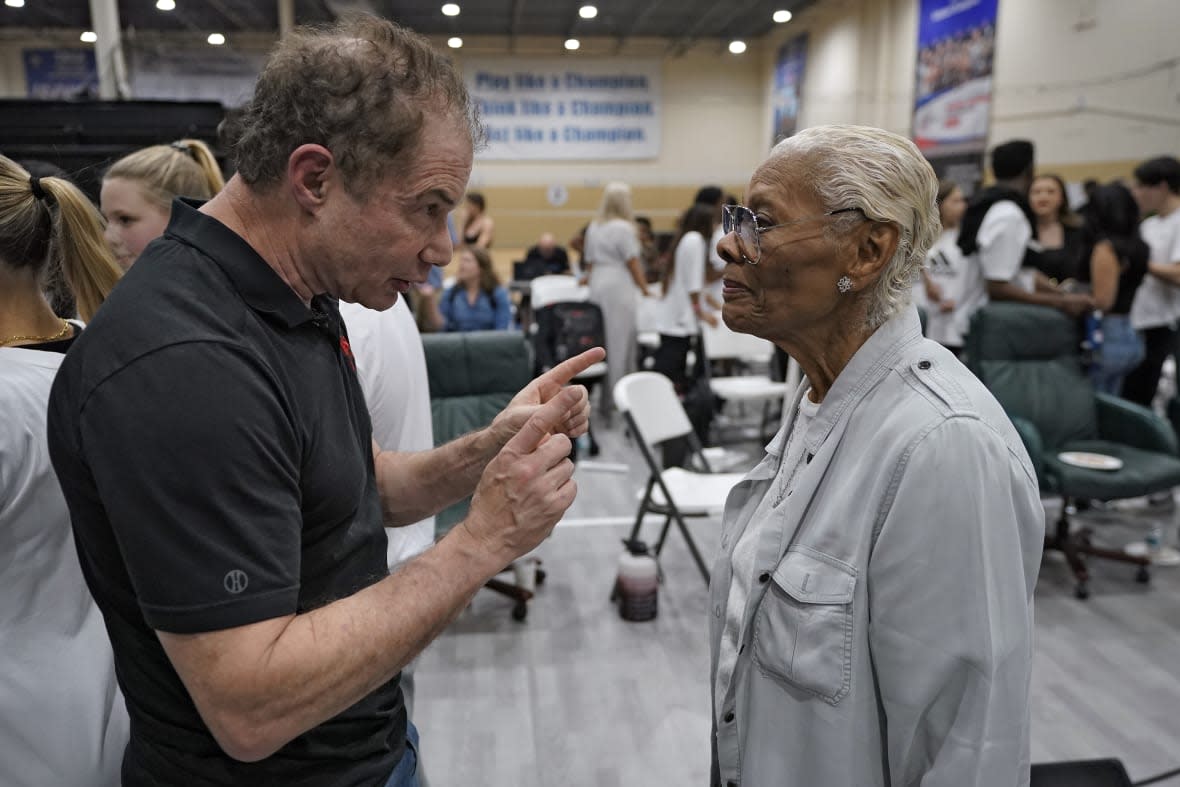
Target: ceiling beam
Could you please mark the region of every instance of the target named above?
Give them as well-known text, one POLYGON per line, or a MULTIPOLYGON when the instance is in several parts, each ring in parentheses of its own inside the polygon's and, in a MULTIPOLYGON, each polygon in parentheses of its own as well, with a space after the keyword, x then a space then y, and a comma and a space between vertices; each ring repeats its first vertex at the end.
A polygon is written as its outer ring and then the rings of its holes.
POLYGON ((519 28, 523 15, 526 0, 513 0, 512 20, 509 35, 509 48, 511 53, 515 54, 517 50, 517 40, 519 33, 519 28))
POLYGON ((683 56, 699 39, 701 30, 706 29, 706 25, 719 10, 730 13, 732 18, 740 18, 763 0, 748 0, 739 6, 720 3, 710 3, 707 11, 698 17, 694 23, 669 46, 668 53, 675 57, 683 56))
POLYGON ((617 38, 614 50, 615 55, 619 54, 628 40, 633 37, 640 27, 654 11, 658 9, 662 4, 663 0, 652 0, 646 3, 640 12, 634 16, 627 29, 620 34, 617 38))

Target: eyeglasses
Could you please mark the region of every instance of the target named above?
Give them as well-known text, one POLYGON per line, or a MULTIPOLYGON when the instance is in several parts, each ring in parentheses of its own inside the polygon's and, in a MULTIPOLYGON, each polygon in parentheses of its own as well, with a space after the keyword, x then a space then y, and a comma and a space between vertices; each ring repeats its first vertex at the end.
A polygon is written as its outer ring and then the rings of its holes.
POLYGON ((849 212, 862 212, 860 208, 854 207, 839 209, 770 226, 761 226, 754 212, 745 206, 737 205, 723 205, 722 229, 725 234, 736 232, 739 245, 745 261, 750 264, 758 264, 761 255, 760 236, 764 233, 776 229, 799 224, 849 212))

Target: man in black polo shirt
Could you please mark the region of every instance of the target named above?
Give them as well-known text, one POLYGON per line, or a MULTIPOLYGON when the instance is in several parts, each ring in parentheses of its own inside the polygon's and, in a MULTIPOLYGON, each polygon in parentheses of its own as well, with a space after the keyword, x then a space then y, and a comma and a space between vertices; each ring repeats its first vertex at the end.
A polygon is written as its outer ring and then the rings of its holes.
POLYGON ((123 766, 124 785, 415 785, 416 738, 403 709, 397 672, 453 619, 483 582, 545 538, 574 497, 569 437, 585 432, 588 413, 585 390, 563 384, 603 354, 594 350, 530 384, 486 429, 428 453, 374 455, 370 424, 335 298, 382 309, 452 256, 446 215, 464 194, 478 130, 460 77, 421 37, 370 17, 326 31, 291 34, 273 52, 244 118, 236 155, 239 173, 205 206, 176 202, 166 236, 152 243, 69 354, 53 387, 49 430, 51 455, 69 505, 83 572, 106 621, 133 727, 123 766), (392 577, 386 572, 384 524, 411 524, 475 490, 467 521, 392 577))

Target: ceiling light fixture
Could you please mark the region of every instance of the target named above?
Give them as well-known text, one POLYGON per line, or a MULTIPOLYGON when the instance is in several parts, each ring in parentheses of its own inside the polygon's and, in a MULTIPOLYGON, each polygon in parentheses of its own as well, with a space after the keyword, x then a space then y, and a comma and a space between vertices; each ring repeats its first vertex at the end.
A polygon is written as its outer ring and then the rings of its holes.
POLYGON ((176 5, 175 0, 157 0, 156 4, 156 8, 161 11, 171 11, 175 9, 176 5))
POLYGON ((728 48, 731 53, 736 54, 741 54, 745 52, 747 48, 746 42, 739 40, 730 41, 728 48))
POLYGON ((564 49, 572 51, 579 49, 580 43, 578 39, 574 38, 569 38, 564 43, 564 49))
POLYGON ((207 41, 210 45, 219 46, 224 45, 226 40, 224 35, 220 33, 212 33, 208 36, 207 41))
POLYGON ((463 38, 455 36, 448 39, 448 47, 456 49, 463 47, 463 38))
POLYGON ((97 34, 93 31, 85 31, 81 33, 80 38, 81 41, 87 43, 95 43, 97 40, 97 34))
POLYGON ((780 24, 788 22, 792 19, 793 16, 791 11, 787 10, 776 10, 773 14, 772 18, 774 22, 780 24))
POLYGON ((25 5, 24 0, 4 0, 4 4, 9 7, 16 8, 21 8, 25 5))
POLYGON ((598 13, 597 7, 593 5, 582 5, 579 10, 579 16, 584 19, 592 19, 596 17, 598 13))
POLYGON ((451 17, 458 16, 461 11, 460 6, 454 3, 446 3, 440 8, 443 15, 451 17))

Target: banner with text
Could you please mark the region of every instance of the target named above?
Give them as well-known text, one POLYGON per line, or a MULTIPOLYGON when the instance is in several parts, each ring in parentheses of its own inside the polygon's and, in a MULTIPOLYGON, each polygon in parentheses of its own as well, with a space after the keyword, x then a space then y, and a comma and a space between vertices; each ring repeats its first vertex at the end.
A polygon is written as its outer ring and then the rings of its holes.
POLYGON ((969 189, 982 178, 982 157, 987 145, 992 98, 996 19, 998 0, 921 0, 919 10, 918 47, 913 135, 915 141, 943 177, 950 177, 969 189))
POLYGON ((98 77, 95 54, 92 48, 69 48, 65 49, 25 49, 22 53, 26 82, 27 97, 31 99, 67 99, 94 98, 98 96, 98 77))
POLYGON ((657 60, 585 60, 505 59, 487 58, 464 62, 464 78, 488 131, 488 146, 476 156, 485 160, 645 159, 659 157, 661 137, 661 63, 657 60))

